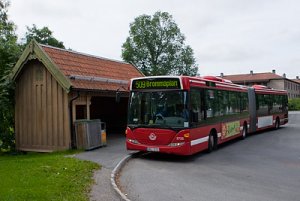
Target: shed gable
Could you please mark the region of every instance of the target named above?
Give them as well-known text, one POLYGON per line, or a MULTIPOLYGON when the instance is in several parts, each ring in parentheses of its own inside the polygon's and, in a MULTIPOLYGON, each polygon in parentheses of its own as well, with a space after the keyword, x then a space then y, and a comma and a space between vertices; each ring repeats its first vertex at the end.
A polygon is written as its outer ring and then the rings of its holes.
POLYGON ((66 92, 70 92, 71 83, 69 79, 64 76, 64 74, 63 74, 52 60, 44 51, 38 43, 34 40, 32 40, 27 46, 16 64, 12 71, 12 80, 16 80, 21 72, 25 64, 31 60, 38 59, 44 66, 58 82, 66 92))
POLYGON ((50 151, 70 148, 70 134, 68 110, 68 94, 60 85, 43 64, 37 60, 30 60, 25 65, 25 67, 19 75, 16 81, 16 92, 15 125, 17 149, 27 151, 50 151))

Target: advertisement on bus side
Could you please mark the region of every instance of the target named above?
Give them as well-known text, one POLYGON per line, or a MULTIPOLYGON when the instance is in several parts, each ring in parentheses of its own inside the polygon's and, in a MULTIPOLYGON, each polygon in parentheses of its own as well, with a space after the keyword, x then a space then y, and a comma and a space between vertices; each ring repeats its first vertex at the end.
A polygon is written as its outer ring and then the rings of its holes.
POLYGON ((221 138, 224 139, 240 133, 240 122, 238 121, 233 121, 235 122, 223 123, 222 124, 222 129, 221 138))

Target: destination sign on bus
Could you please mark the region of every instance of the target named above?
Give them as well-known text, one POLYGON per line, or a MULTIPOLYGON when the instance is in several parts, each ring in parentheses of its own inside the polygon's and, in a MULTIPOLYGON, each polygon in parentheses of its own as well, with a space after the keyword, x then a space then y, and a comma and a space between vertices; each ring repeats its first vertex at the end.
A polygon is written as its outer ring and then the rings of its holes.
POLYGON ((155 79, 143 79, 133 80, 132 85, 132 89, 180 89, 181 87, 180 82, 178 78, 157 78, 155 79))

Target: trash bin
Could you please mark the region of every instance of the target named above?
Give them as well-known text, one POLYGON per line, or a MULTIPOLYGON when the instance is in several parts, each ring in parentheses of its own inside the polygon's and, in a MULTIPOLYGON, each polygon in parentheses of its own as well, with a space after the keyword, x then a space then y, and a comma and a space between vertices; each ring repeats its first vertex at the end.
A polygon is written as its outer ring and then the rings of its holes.
POLYGON ((74 122, 75 126, 76 145, 77 149, 82 149, 89 150, 100 147, 104 145, 106 145, 106 139, 105 124, 106 123, 100 121, 100 119, 90 120, 85 120, 87 119, 83 120, 78 120, 74 122), (105 144, 102 143, 102 139, 105 134, 105 144), (101 126, 104 123, 104 132, 101 126), (104 134, 102 134, 102 130, 104 134))
POLYGON ((106 123, 105 122, 101 122, 101 144, 102 146, 106 146, 107 145, 106 130, 106 123))

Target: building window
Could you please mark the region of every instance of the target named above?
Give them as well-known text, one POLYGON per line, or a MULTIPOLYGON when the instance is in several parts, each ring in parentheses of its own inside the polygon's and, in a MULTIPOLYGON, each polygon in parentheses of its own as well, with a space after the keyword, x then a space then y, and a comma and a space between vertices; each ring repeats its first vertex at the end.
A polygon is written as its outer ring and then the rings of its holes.
POLYGON ((87 119, 87 110, 86 105, 76 105, 76 120, 83 119, 87 119))
POLYGON ((287 84, 285 80, 284 82, 284 88, 286 91, 287 88, 287 84))

